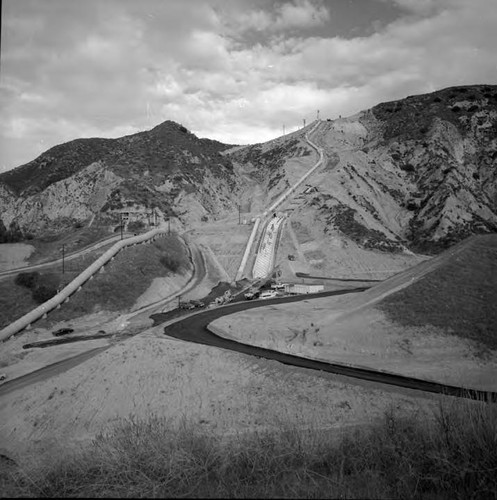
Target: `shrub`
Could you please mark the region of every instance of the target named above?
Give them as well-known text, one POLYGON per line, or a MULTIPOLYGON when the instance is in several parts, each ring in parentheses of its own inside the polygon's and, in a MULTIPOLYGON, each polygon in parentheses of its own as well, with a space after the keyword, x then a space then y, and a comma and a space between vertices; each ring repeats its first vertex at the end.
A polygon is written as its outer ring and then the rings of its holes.
POLYGON ((450 109, 454 112, 458 112, 462 109, 458 106, 454 106, 450 109))
POLYGON ((128 224, 128 230, 131 232, 138 232, 142 231, 145 227, 145 224, 141 221, 133 221, 128 224))
POLYGON ((400 167, 403 171, 408 172, 414 172, 415 170, 415 169, 413 165, 409 163, 404 164, 400 165, 400 167))
POLYGON ((480 179, 480 177, 478 173, 476 172, 475 171, 472 175, 473 179, 478 180, 480 179))
POLYGON ((468 108, 469 113, 470 112, 474 112, 479 110, 479 106, 477 105, 473 105, 468 108))
POLYGON ((177 272, 180 268, 181 264, 180 260, 173 256, 168 254, 167 254, 160 257, 160 263, 167 269, 168 269, 173 272, 177 272))
POLYGON ((40 277, 39 273, 35 271, 36 272, 24 272, 18 274, 15 280, 16 285, 25 287, 30 289, 34 289, 37 285, 40 277))
POLYGON ((32 295, 33 299, 39 304, 41 304, 47 301, 57 294, 57 290, 51 286, 41 285, 34 289, 32 295))

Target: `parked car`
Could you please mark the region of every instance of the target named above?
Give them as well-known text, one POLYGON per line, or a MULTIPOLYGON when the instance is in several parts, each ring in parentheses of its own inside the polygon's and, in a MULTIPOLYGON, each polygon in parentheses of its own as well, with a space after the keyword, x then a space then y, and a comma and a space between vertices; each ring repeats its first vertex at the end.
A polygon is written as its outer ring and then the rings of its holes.
POLYGON ((278 290, 284 290, 285 286, 285 284, 283 283, 275 283, 271 284, 271 289, 278 290))
POLYGON ((190 303, 194 305, 194 307, 198 308, 202 308, 206 306, 205 305, 202 301, 196 300, 191 300, 190 303))
POLYGON ((7 379, 7 375, 3 373, 1 374, 0 375, 0 382, 2 382, 7 379))
POLYGON ((267 290, 260 294, 260 299, 266 299, 273 298, 277 296, 277 292, 274 290, 267 290))
POLYGON ((58 330, 57 330, 51 333, 55 336, 60 336, 72 333, 74 332, 74 329, 70 328, 62 328, 58 330))

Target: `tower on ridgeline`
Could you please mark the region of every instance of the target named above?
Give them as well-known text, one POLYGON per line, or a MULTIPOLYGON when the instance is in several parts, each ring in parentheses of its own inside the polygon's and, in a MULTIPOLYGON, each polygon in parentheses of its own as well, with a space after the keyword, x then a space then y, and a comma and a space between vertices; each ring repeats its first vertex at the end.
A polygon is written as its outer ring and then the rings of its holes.
POLYGON ((319 120, 319 115, 320 111, 318 109, 317 111, 317 120, 319 120))
POLYGON ((305 117, 303 120, 303 126, 305 129, 306 124, 305 121, 305 117))

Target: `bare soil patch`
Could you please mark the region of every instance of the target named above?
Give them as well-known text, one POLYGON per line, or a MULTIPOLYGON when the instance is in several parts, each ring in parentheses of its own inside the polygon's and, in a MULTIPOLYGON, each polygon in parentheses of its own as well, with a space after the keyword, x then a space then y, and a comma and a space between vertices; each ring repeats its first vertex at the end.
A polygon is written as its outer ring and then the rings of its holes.
POLYGON ((0 246, 0 272, 25 266, 27 261, 32 253, 35 251, 35 247, 31 245, 22 243, 2 243, 0 246))

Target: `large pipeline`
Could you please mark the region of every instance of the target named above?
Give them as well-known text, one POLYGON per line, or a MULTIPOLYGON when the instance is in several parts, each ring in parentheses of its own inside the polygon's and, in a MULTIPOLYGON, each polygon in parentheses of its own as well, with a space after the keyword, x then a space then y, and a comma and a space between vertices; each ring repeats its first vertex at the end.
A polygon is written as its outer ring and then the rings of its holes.
POLYGON ((39 319, 46 316, 48 312, 59 306, 74 293, 79 290, 84 283, 90 279, 123 248, 152 240, 156 237, 167 233, 167 229, 162 229, 158 228, 141 235, 134 236, 117 242, 94 262, 73 280, 63 289, 53 297, 36 308, 7 326, 0 331, 0 341, 5 341, 13 335, 26 328, 39 319))

